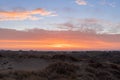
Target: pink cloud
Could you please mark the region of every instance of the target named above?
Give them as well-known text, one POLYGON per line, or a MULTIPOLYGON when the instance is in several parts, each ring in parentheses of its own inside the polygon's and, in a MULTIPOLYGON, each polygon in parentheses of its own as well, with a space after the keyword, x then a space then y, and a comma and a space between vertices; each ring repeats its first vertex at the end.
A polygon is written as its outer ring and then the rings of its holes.
POLYGON ((31 10, 32 11, 26 10, 22 11, 16 10, 18 11, 14 10, 16 11, 12 10, 14 11, 0 11, 0 21, 4 21, 13 20, 27 20, 25 19, 34 20, 38 20, 42 18, 38 17, 37 17, 33 15, 47 16, 51 16, 55 14, 51 12, 41 8, 37 8, 39 9, 31 10))
POLYGON ((76 3, 79 5, 87 5, 87 2, 84 0, 76 0, 76 3))

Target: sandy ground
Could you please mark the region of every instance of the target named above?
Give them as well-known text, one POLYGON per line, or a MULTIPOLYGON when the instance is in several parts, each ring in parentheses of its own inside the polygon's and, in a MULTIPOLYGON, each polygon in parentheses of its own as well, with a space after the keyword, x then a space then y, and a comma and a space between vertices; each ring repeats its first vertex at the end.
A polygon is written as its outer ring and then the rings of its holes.
POLYGON ((8 58, 4 58, 6 59, 0 59, 0 70, 8 70, 10 67, 10 69, 19 70, 37 70, 42 69, 49 65, 50 63, 51 62, 41 59, 33 59, 35 58, 31 59, 16 59, 16 60, 8 58))

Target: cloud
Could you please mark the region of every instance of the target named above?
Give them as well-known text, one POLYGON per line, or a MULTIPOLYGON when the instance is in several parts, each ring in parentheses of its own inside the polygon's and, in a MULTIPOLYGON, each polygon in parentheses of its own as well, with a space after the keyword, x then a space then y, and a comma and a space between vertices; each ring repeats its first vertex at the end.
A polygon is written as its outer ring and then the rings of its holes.
POLYGON ((50 16, 54 15, 54 13, 41 8, 38 8, 34 10, 29 11, 31 10, 19 10, 5 11, 0 11, 0 21, 4 21, 13 20, 27 20, 25 19, 32 20, 38 20, 42 18, 34 15, 45 16, 50 16))
POLYGON ((120 24, 118 23, 111 22, 99 19, 91 18, 87 18, 85 19, 73 19, 67 22, 63 23, 55 24, 55 25, 58 29, 65 30, 69 30, 82 31, 86 31, 84 32, 91 30, 95 31, 97 34, 120 34, 120 24))
POLYGON ((29 49, 46 50, 78 50, 119 50, 120 48, 120 34, 97 34, 93 31, 91 30, 86 32, 78 31, 74 31, 70 30, 66 31, 52 31, 40 29, 33 29, 21 31, 16 30, 12 29, 6 29, 0 28, 0 34, 3 34, 1 35, 0 36, 0 49, 29 49))
MULTIPOLYGON (((111 2, 108 0, 109 1, 105 0, 100 0, 100 4, 99 2, 98 5, 110 6, 111 7, 116 7, 116 3, 115 2, 111 2)), ((91 4, 89 3, 85 0, 75 0, 75 2, 79 5, 87 5, 91 7, 94 7, 94 4, 91 4)))
POLYGON ((76 0, 76 3, 79 5, 87 5, 87 1, 85 0, 76 0))
POLYGON ((116 7, 116 3, 114 2, 109 2, 106 0, 102 0, 101 4, 104 5, 111 6, 112 7, 116 7))

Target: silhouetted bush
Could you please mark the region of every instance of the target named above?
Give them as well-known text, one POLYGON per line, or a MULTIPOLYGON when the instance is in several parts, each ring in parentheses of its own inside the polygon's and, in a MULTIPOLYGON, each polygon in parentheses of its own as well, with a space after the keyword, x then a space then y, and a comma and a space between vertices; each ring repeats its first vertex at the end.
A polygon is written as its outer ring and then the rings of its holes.
POLYGON ((69 63, 63 62, 57 62, 50 64, 48 67, 47 66, 43 72, 43 74, 41 74, 42 76, 47 77, 49 77, 47 78, 51 80, 56 79, 54 80, 61 78, 70 78, 67 80, 73 79, 71 78, 76 78, 77 75, 76 74, 78 70, 80 70, 79 66, 69 63))
POLYGON ((120 67, 116 64, 110 64, 110 68, 120 71, 120 67))
POLYGON ((72 73, 75 73, 79 68, 79 66, 69 63, 63 62, 57 62, 50 64, 45 70, 49 73, 54 72, 58 74, 61 74, 68 75, 72 73))
POLYGON ((95 68, 106 68, 106 66, 105 66, 101 63, 98 62, 94 63, 88 63, 89 66, 95 68))
POLYGON ((113 80, 112 77, 113 76, 109 76, 111 75, 107 72, 101 71, 103 72, 97 72, 99 73, 95 74, 98 80, 113 80))
POLYGON ((0 79, 4 78, 5 76, 2 74, 0 74, 0 79))
POLYGON ((78 61, 80 60, 76 58, 69 55, 64 55, 66 54, 62 55, 53 55, 51 59, 55 59, 63 61, 78 61))
POLYGON ((40 58, 43 59, 50 59, 52 57, 48 55, 41 55, 40 58))
POLYGON ((110 71, 113 75, 119 79, 120 79, 120 71, 110 71))
POLYGON ((98 72, 93 68, 88 67, 88 68, 85 69, 86 71, 93 74, 94 74, 98 72))
POLYGON ((0 53, 0 57, 4 57, 1 55, 0 53))

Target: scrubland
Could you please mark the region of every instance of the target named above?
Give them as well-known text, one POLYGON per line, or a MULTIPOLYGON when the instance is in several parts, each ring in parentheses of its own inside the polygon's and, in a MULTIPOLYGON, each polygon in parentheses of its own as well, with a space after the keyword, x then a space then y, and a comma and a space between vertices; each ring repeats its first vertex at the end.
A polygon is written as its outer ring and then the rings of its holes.
POLYGON ((41 51, 0 51, 0 80, 120 80, 120 52, 118 51, 68 51, 45 51, 47 52, 41 51))

